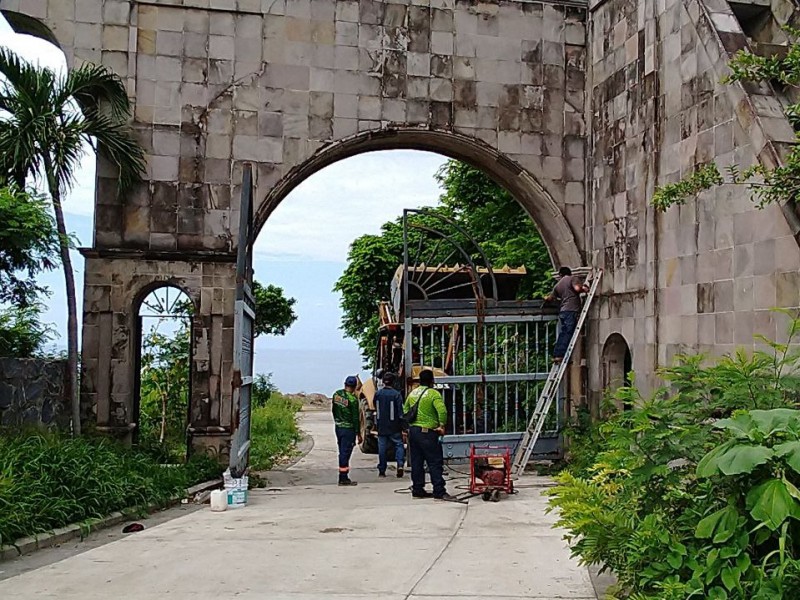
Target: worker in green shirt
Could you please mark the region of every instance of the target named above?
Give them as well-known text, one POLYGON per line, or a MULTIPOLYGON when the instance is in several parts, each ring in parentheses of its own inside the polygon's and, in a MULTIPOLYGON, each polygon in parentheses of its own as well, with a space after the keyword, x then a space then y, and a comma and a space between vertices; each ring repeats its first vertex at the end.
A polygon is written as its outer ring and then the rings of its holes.
POLYGON ((338 486, 354 486, 358 483, 349 479, 349 462, 356 442, 361 444, 359 406, 355 391, 358 381, 355 376, 348 376, 345 381, 345 388, 335 392, 332 401, 332 410, 339 454, 339 477, 338 486))
POLYGON ((418 406, 416 415, 409 423, 409 445, 413 498, 423 498, 432 497, 442 500, 453 500, 452 496, 447 493, 443 473, 443 451, 439 437, 444 435, 447 418, 447 410, 440 393, 433 388, 434 376, 431 370, 426 369, 421 371, 419 378, 420 385, 409 394, 404 404, 404 414, 408 414, 414 405, 418 406), (433 488, 433 495, 425 490, 425 467, 426 463, 433 488))

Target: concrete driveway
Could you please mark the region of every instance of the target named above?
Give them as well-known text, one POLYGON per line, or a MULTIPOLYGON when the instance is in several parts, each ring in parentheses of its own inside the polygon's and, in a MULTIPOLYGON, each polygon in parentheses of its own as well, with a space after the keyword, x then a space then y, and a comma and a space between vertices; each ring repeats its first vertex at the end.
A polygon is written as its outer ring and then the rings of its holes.
MULTIPOLYGON (((520 481, 520 493, 499 503, 484 503, 477 497, 468 505, 412 499, 405 489, 410 482, 391 477, 379 481, 374 466, 376 458, 356 452, 352 477, 360 482, 356 488, 336 487, 336 448, 328 412, 304 412, 302 424, 316 442, 310 453, 287 471, 270 473, 270 489, 253 491, 248 507, 216 514, 205 508, 56 562, 0 581, 0 598, 77 600, 170 599, 215 600, 232 598, 282 600, 308 600, 364 598, 389 600, 477 598, 595 599, 588 572, 571 559, 560 532, 550 529, 554 517, 543 514, 546 503, 540 493, 543 482, 532 477, 520 481)), ((454 494, 467 481, 454 473, 448 488, 454 494)))

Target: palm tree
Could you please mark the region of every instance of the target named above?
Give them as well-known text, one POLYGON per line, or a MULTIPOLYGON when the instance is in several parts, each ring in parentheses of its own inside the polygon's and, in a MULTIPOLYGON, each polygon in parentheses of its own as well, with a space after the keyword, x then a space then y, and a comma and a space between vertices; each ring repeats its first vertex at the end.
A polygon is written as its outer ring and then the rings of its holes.
POLYGON ((80 435, 80 405, 78 383, 78 329, 74 274, 70 257, 70 241, 65 224, 62 201, 74 183, 74 176, 87 145, 116 165, 119 172, 119 193, 123 193, 140 178, 145 166, 144 152, 133 136, 128 124, 131 106, 122 80, 104 67, 88 64, 62 74, 26 62, 8 49, 0 48, 0 134, 0 178, 7 178, 23 188, 30 177, 34 177, 45 184, 52 201, 59 236, 60 254, 64 270, 68 308, 67 344, 68 348, 69 398, 71 403, 74 435, 80 435))

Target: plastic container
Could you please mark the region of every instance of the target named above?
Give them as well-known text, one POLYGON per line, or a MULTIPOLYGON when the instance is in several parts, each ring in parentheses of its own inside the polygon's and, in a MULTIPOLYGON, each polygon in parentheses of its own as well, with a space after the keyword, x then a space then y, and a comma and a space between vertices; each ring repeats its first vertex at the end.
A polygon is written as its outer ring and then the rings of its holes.
POLYGON ((226 510, 228 505, 227 494, 227 490, 213 490, 210 496, 210 500, 211 510, 215 512, 221 512, 226 510))
POLYGON ((227 496, 227 508, 240 508, 246 505, 248 494, 248 476, 244 476, 240 478, 232 478, 228 469, 223 475, 225 492, 227 496))

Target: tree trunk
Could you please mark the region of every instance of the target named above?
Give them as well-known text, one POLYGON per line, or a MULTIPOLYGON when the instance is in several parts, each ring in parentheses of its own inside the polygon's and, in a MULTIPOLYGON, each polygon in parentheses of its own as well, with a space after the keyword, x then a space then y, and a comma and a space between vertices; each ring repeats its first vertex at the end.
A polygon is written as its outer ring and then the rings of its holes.
POLYGON ((72 410, 72 424, 74 436, 79 436, 81 432, 80 400, 78 382, 78 336, 77 307, 74 274, 70 254, 70 245, 65 223, 59 188, 50 158, 45 154, 45 166, 50 194, 53 204, 59 238, 60 253, 64 271, 65 279, 68 314, 67 335, 67 353, 68 384, 67 394, 72 410))

